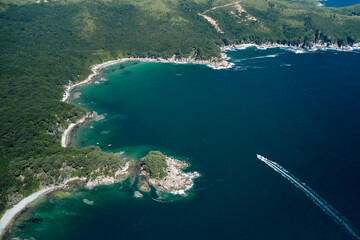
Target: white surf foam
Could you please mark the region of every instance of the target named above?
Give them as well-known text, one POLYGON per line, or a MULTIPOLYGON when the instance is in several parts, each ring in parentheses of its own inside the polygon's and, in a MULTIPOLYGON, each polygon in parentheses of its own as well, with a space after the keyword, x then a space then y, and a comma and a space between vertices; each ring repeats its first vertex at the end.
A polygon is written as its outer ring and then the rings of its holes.
POLYGON ((170 203, 174 201, 172 200, 163 200, 152 198, 151 199, 157 202, 164 203, 170 203))
POLYGON ((302 182, 284 168, 278 164, 258 154, 257 153, 257 158, 266 164, 274 170, 282 175, 286 179, 296 187, 302 191, 319 207, 329 216, 337 223, 345 228, 351 236, 352 235, 356 239, 360 240, 360 236, 352 229, 349 223, 344 216, 343 216, 312 189, 304 183, 302 182))

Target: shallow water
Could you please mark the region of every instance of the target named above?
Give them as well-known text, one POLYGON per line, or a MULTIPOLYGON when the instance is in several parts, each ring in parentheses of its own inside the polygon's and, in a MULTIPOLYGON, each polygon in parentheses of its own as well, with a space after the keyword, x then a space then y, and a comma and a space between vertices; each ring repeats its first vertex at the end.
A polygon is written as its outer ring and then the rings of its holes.
POLYGON ((301 191, 258 159, 255 154, 260 154, 278 163, 304 182, 349 220, 355 230, 360 229, 360 190, 358 186, 360 165, 360 111, 360 52, 321 51, 301 54, 279 49, 261 50, 250 48, 245 50, 229 51, 228 55, 237 66, 228 70, 213 70, 205 66, 129 62, 106 68, 101 76, 109 81, 81 87, 82 96, 73 102, 106 115, 104 120, 90 123, 79 129, 73 138, 73 144, 78 147, 98 144, 104 151, 126 151, 131 158, 138 158, 151 149, 156 149, 192 163, 190 170, 197 170, 202 174, 187 197, 156 196, 155 190, 138 200, 132 197, 137 185, 129 182, 87 190, 80 189, 67 198, 47 197, 28 210, 24 218, 17 221, 17 231, 10 236, 31 237, 38 239, 142 239, 147 238, 170 239, 293 239, 352 239, 345 229, 337 224, 301 191), (84 203, 83 199, 95 202, 92 206, 84 203))

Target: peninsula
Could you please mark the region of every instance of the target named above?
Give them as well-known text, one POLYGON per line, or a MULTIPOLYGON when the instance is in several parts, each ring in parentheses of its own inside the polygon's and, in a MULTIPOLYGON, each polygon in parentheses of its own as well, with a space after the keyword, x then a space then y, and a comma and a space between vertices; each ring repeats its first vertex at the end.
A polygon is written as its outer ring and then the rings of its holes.
POLYGON ((158 151, 150 151, 145 157, 141 159, 138 166, 140 170, 139 179, 139 186, 140 190, 145 191, 150 191, 148 184, 152 185, 154 187, 159 191, 175 194, 185 195, 185 191, 189 190, 194 184, 193 179, 198 177, 201 175, 197 172, 186 173, 181 170, 188 167, 190 165, 188 163, 171 158, 164 155, 158 151))

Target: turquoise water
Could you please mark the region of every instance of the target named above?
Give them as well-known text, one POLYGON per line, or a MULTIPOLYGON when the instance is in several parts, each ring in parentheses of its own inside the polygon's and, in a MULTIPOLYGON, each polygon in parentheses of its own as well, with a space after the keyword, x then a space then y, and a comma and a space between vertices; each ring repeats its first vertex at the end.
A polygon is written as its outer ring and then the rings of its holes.
POLYGON ((186 197, 157 196, 154 191, 139 199, 132 197, 136 187, 130 180, 123 183, 88 190, 80 189, 67 198, 45 197, 22 216, 11 236, 30 237, 37 239, 251 239, 337 239, 353 239, 350 234, 317 206, 300 190, 265 164, 256 158, 256 154, 260 154, 278 163, 304 182, 349 220, 353 229, 360 230, 360 174, 360 126, 360 52, 347 52, 323 51, 301 54, 279 49, 261 50, 251 48, 227 53, 236 67, 226 70, 213 70, 205 66, 131 62, 113 66, 104 70, 102 76, 109 81, 81 87, 82 96, 73 102, 105 115, 105 120, 89 123, 78 130, 73 138, 73 145, 80 147, 98 144, 105 151, 126 151, 129 156, 135 158, 141 156, 152 148, 191 162, 190 170, 197 170, 202 174, 186 197), (84 198, 95 202, 92 206, 83 203, 84 198))

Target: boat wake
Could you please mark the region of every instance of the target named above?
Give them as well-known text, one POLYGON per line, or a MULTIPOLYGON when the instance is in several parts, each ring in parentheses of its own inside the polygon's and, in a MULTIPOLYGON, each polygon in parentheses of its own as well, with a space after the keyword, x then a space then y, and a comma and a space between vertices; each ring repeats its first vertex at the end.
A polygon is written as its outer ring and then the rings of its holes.
POLYGON ((257 153, 257 158, 266 164, 281 175, 295 186, 305 193, 310 199, 329 216, 337 223, 345 228, 351 236, 352 235, 355 239, 360 240, 360 236, 351 228, 350 224, 344 216, 343 216, 312 189, 304 183, 302 182, 284 168, 278 164, 258 154, 257 153))
POLYGON ((260 56, 248 58, 244 58, 235 60, 234 62, 238 63, 239 62, 250 60, 259 59, 270 58, 274 58, 279 56, 283 54, 284 53, 275 53, 277 54, 272 54, 268 55, 260 56))

